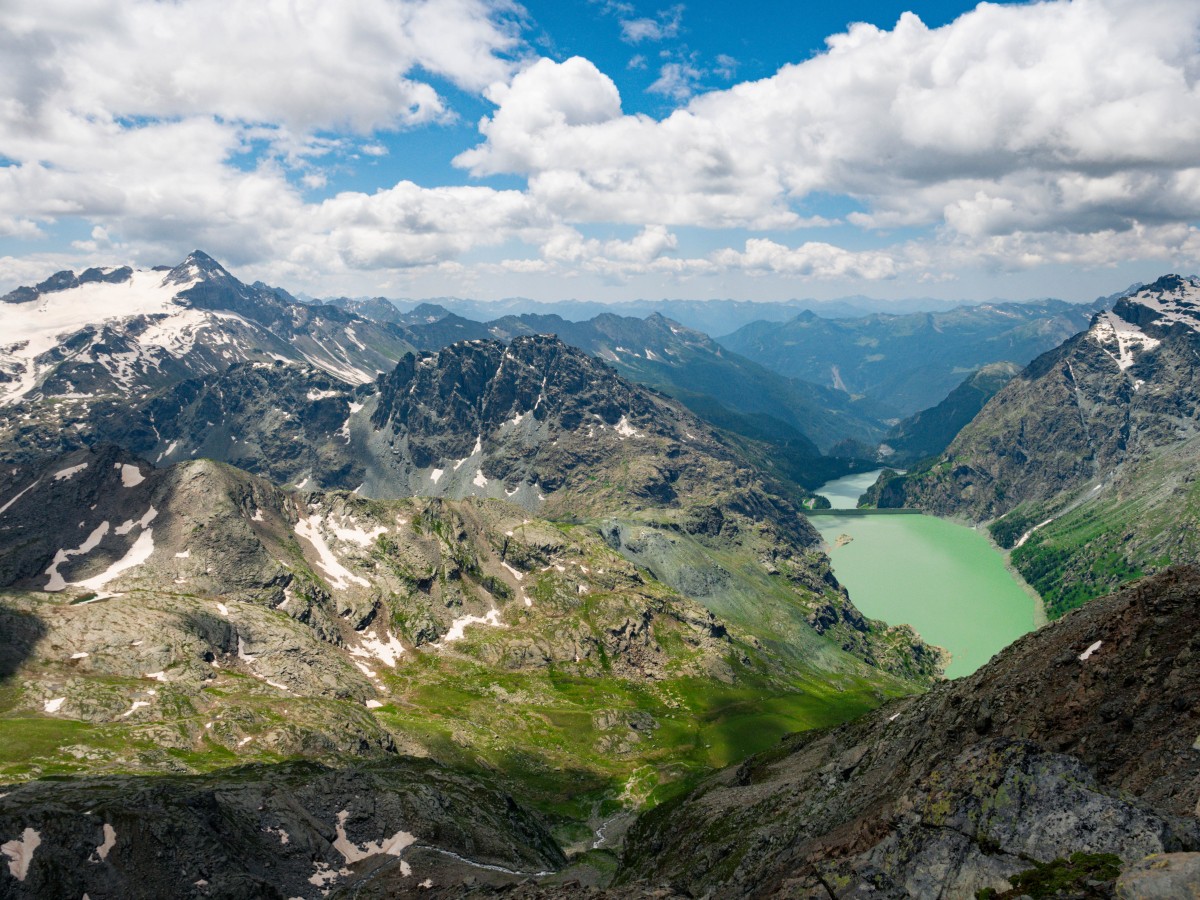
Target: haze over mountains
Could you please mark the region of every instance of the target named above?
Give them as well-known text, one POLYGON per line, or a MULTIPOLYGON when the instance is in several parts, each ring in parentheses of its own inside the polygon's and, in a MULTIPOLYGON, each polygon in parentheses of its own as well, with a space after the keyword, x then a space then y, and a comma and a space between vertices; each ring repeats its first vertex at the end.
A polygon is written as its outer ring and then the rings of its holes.
POLYGON ((1194 574, 1165 576, 1018 644, 974 678, 929 692, 946 659, 908 626, 866 618, 834 576, 822 540, 803 514, 820 482, 888 459, 925 460, 906 477, 885 476, 871 493, 881 506, 910 505, 987 521, 1055 614, 1143 572, 1194 559, 1173 486, 1188 484, 1200 282, 1171 276, 1118 299, 1080 332, 1023 367, 1021 358, 1059 340, 1080 312, 1063 304, 991 305, 942 313, 822 321, 807 313, 757 334, 758 353, 799 343, 817 371, 841 372, 844 336, 876 358, 854 369, 862 393, 778 373, 657 312, 642 319, 605 314, 580 322, 526 313, 479 323, 427 303, 406 311, 384 301, 303 304, 281 289, 243 283, 199 250, 173 268, 69 271, 1 298, 0 622, 0 774, 22 785, 0 793, 9 869, 0 886, 15 897, 82 893, 323 896, 327 892, 460 896, 537 878, 527 896, 574 896, 580 879, 633 897, 668 891, 749 897, 871 885, 893 897, 1006 888, 1034 863, 1079 850, 1109 856, 1093 874, 1108 885, 1147 853, 1200 848, 1200 831, 1185 809, 1191 768, 1166 765, 1188 742, 1169 721, 1195 715, 1192 702, 1150 703, 1128 691, 1099 710, 1087 692, 1063 724, 1059 668, 1101 693, 1172 648, 1153 678, 1188 679, 1181 619, 1198 593, 1194 574), (1116 718, 1157 741, 1109 766, 1076 735, 1116 718), (909 385, 941 379, 950 386, 929 409, 890 423, 909 385), (1017 782, 1028 795, 1017 812, 975 816, 1017 782), (1090 665, 1090 645, 1120 647, 1117 668, 1090 665), (1121 824, 1098 832, 1073 823, 1093 814, 1121 824), (1023 691, 1044 702, 1014 707, 1023 691))

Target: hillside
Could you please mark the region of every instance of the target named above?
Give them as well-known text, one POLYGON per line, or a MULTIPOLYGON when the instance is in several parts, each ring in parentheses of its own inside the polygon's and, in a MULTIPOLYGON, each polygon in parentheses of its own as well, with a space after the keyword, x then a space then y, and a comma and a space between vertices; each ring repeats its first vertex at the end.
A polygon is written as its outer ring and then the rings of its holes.
POLYGON ((971 677, 939 685, 921 697, 901 700, 827 733, 794 736, 773 750, 715 776, 690 794, 646 814, 630 833, 618 884, 672 885, 672 896, 767 897, 972 897, 980 890, 1009 891, 1076 870, 1076 888, 1065 896, 1112 897, 1119 871, 1128 897, 1169 897, 1195 877, 1194 855, 1142 861, 1144 856, 1200 850, 1200 834, 1194 810, 1200 792, 1200 756, 1193 751, 1200 663, 1194 608, 1200 597, 1200 573, 1187 568, 1142 582, 1020 640, 971 677))
POLYGON ((1096 314, 1089 329, 1035 360, 1001 390, 939 458, 907 477, 879 486, 875 496, 882 506, 914 505, 938 513, 988 523, 1000 546, 1013 548, 1013 561, 1056 614, 1141 573, 1197 559, 1193 489, 1200 382, 1197 368, 1200 280, 1166 276, 1117 300, 1111 311, 1096 314))
POLYGON ((983 367, 969 376, 937 405, 906 418, 893 427, 885 437, 881 451, 889 463, 908 464, 940 453, 945 450, 961 430, 972 421, 987 402, 1020 372, 1020 367, 1010 362, 997 362, 983 367))

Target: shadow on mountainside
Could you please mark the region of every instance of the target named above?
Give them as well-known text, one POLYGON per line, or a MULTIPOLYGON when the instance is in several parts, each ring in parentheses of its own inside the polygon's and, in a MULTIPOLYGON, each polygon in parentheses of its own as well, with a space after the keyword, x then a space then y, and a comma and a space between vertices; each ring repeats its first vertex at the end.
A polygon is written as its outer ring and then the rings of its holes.
POLYGON ((48 630, 44 623, 35 615, 13 609, 0 601, 0 683, 6 681, 16 673, 24 661, 32 655, 34 646, 46 635, 48 630))

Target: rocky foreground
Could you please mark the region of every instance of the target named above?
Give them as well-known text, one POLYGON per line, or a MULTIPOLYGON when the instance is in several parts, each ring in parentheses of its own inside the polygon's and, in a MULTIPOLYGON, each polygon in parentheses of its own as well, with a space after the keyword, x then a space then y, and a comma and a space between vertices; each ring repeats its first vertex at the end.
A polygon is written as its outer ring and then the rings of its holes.
POLYGON ((0 870, 0 896, 319 896, 328 882, 345 896, 684 897, 1181 897, 1200 883, 1200 748, 1200 626, 1200 571, 1185 567, 1142 581, 1022 639, 974 675, 890 704, 845 726, 796 735, 640 817, 629 832, 614 886, 604 889, 576 883, 559 847, 535 816, 502 795, 427 763, 405 761, 339 772, 314 766, 249 767, 203 777, 80 779, 12 787, 0 800, 0 835, 9 866, 0 870))

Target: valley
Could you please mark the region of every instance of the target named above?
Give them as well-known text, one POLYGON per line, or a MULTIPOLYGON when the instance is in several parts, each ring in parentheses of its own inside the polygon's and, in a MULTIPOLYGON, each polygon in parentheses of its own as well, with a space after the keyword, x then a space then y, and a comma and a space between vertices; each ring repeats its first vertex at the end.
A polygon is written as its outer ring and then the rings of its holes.
MULTIPOLYGON (((427 304, 406 313, 379 301, 302 304, 284 290, 243 283, 199 250, 175 267, 68 272, 6 296, 21 338, 0 348, 9 376, 0 407, 0 765, 0 828, 35 837, 4 845, 37 863, 13 883, 16 895, 129 893, 144 872, 148 895, 240 896, 241 884, 262 883, 296 897, 410 894, 468 879, 487 892, 533 877, 548 897, 577 883, 604 888, 644 876, 646 830, 730 771, 817 740, 992 670, 1034 629, 1036 603, 980 528, 903 508, 961 423, 960 442, 1029 376, 989 357, 941 402, 888 431, 874 405, 772 372, 655 313, 642 320, 601 315, 586 323, 517 315, 478 324, 427 304), (187 833, 168 872, 155 861, 165 837, 120 813, 126 799, 161 810, 165 827, 187 833), (63 874, 94 833, 118 843, 113 865, 63 874), (136 302, 96 325, 86 310, 97 295, 136 289, 136 302), (879 468, 898 454, 880 438, 896 433, 902 459, 935 449, 905 474, 879 468), (241 856, 215 865, 205 845, 233 843, 241 856), (863 492, 881 508, 854 509, 863 492), (219 811, 193 822, 196 805, 219 811)), ((1014 563, 1071 519, 1073 507, 1017 540, 1014 563)), ((1001 884, 1013 862, 957 874, 974 885, 1001 884)))
POLYGON ((3 0, 0 28, 0 900, 1200 900, 1200 0, 851 0, 835 3, 608 0, 3 0))

